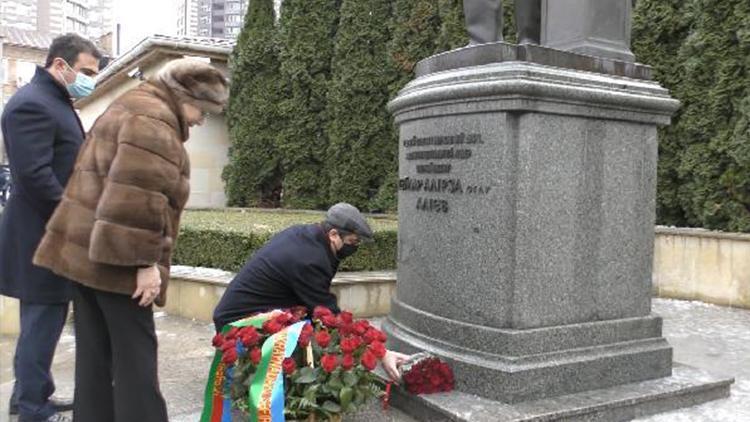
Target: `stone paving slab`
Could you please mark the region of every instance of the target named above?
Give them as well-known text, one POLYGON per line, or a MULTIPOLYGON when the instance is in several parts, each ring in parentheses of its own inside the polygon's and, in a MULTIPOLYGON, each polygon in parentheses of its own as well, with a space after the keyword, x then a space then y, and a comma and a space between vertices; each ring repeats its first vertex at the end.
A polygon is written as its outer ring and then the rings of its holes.
MULTIPOLYGON (((673 346, 676 361, 707 370, 716 375, 735 378, 730 397, 690 408, 639 419, 642 422, 727 422, 750 421, 750 311, 686 301, 654 299, 653 310, 664 318, 664 335, 673 346)), ((204 384, 213 352, 210 346, 213 329, 211 324, 156 313, 157 332, 160 342, 160 380, 172 422, 197 422, 200 414, 204 384)), ((61 395, 71 395, 73 389, 74 343, 72 330, 69 325, 65 330, 56 354, 53 371, 61 395)), ((0 422, 13 421, 7 415, 7 404, 12 387, 12 359, 16 338, 3 335, 0 339, 0 422)), ((391 422, 414 422, 414 420, 394 408, 384 415, 376 404, 367 411, 369 420, 391 422)))

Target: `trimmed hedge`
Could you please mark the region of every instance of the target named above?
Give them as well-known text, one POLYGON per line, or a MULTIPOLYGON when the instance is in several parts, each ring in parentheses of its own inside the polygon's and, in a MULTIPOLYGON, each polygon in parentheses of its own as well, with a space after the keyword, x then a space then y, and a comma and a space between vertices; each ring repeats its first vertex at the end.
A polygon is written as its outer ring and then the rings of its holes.
MULTIPOLYGON (((228 271, 238 271, 253 253, 259 249, 276 233, 292 225, 318 222, 323 219, 323 213, 303 212, 271 212, 259 210, 241 211, 186 211, 173 259, 173 264, 200 267, 216 268, 228 271)), ((355 255, 343 261, 339 270, 351 271, 391 270, 396 268, 397 234, 397 223, 393 217, 383 216, 368 219, 375 233, 375 242, 363 244, 355 255)))

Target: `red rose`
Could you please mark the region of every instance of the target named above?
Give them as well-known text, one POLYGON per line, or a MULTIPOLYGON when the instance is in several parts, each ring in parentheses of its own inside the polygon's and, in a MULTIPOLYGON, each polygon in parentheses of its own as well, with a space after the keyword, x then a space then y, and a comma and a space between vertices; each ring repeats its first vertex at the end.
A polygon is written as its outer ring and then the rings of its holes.
POLYGON ((369 328, 365 334, 364 334, 363 338, 367 344, 370 344, 375 341, 379 341, 381 332, 378 330, 374 328, 369 328))
POLYGON ((343 356, 342 363, 342 368, 345 370, 349 370, 354 367, 355 362, 353 356, 350 354, 346 354, 343 356))
POLYGON ((221 347, 222 351, 226 352, 228 350, 237 348, 236 347, 236 341, 234 340, 228 340, 224 342, 221 347))
POLYGON ((241 341, 246 347, 250 347, 255 345, 259 343, 261 339, 260 335, 254 327, 245 327, 248 329, 243 330, 240 334, 241 341))
POLYGON ((353 342, 355 349, 359 348, 363 343, 363 340, 359 337, 352 337, 351 340, 353 342))
POLYGON ((307 316, 307 308, 303 306, 298 306, 294 307, 289 310, 292 314, 294 317, 295 322, 297 322, 301 320, 306 316, 307 316))
POLYGON ((386 334, 382 331, 378 331, 379 336, 378 341, 383 342, 381 343, 386 343, 387 339, 387 338, 386 334))
POLYGON ((321 322, 322 321, 324 325, 330 328, 336 328, 339 326, 339 322, 337 318, 335 316, 331 315, 326 315, 322 317, 321 318, 321 322))
POLYGON ((261 349, 257 347, 254 347, 250 352, 250 358, 251 362, 255 365, 259 365, 262 355, 261 349))
POLYGON ((354 324, 353 328, 355 333, 360 336, 364 335, 370 327, 369 323, 365 320, 360 320, 355 323, 354 324))
POLYGON ((321 365, 324 370, 329 373, 334 371, 338 365, 338 358, 336 355, 328 354, 324 354, 321 359, 321 365))
POLYGON ((340 321, 340 325, 338 328, 339 333, 342 337, 346 336, 350 336, 354 334, 355 334, 353 326, 353 324, 346 324, 342 322, 344 321, 340 321))
POLYGON ((224 338, 221 333, 217 333, 213 338, 212 341, 212 345, 216 348, 221 348, 221 347, 224 342, 224 338))
POLYGON ((282 330, 284 327, 281 325, 274 319, 275 320, 268 320, 263 323, 262 328, 267 334, 272 335, 282 330))
POLYGON ((410 371, 404 374, 403 373, 403 378, 404 382, 408 385, 411 384, 416 384, 419 380, 420 379, 419 374, 415 371, 410 371))
POLYGON ((305 348, 308 346, 311 337, 313 333, 313 326, 310 324, 305 324, 302 329, 298 341, 299 347, 305 348))
POLYGON ((322 348, 326 348, 329 344, 331 340, 331 336, 330 335, 327 331, 323 330, 315 334, 315 339, 317 344, 321 346, 322 348))
POLYGON ((432 374, 429 378, 431 384, 435 387, 439 387, 442 383, 443 381, 441 376, 436 374, 432 374))
POLYGON ((452 391, 454 387, 454 381, 452 369, 446 363, 442 362, 437 358, 429 358, 419 362, 408 372, 403 375, 404 382, 408 391, 413 394, 423 394, 452 391))
POLYGON ((443 376, 446 377, 451 376, 452 374, 452 372, 450 368, 447 364, 443 363, 441 363, 438 367, 438 369, 443 376))
POLYGON ((352 324, 353 322, 353 314, 350 312, 346 311, 342 311, 339 315, 340 320, 345 324, 352 324))
POLYGON ((378 360, 374 354, 368 350, 366 350, 363 354, 361 358, 361 362, 364 367, 368 370, 371 371, 375 369, 378 360))
POLYGON ((228 365, 233 365, 236 361, 238 357, 236 349, 232 348, 224 351, 222 357, 222 362, 223 362, 228 365))
POLYGON ((288 375, 289 375, 293 374, 296 370, 296 363, 294 359, 290 357, 289 358, 285 358, 282 363, 283 372, 288 375))
POLYGON ((313 318, 316 319, 320 319, 324 316, 329 316, 333 315, 332 311, 329 309, 325 307, 321 306, 316 306, 313 311, 313 318))
POLYGON ((275 317, 275 321, 281 326, 285 326, 290 322, 293 317, 290 313, 284 312, 275 317))
POLYGON ((340 346, 343 353, 352 353, 360 346, 361 340, 353 338, 345 338, 340 341, 340 346))
POLYGON ((239 333, 239 328, 235 327, 233 327, 225 334, 225 338, 228 340, 232 340, 236 338, 238 333, 239 333))
POLYGON ((368 348, 368 350, 372 352, 378 359, 383 359, 387 352, 385 347, 384 344, 378 341, 373 341, 368 348))

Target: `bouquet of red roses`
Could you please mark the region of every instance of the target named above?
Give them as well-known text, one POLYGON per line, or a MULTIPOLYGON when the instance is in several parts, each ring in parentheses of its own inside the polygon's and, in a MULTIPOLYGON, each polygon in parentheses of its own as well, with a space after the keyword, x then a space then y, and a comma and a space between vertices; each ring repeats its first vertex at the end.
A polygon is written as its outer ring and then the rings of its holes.
POLYGON ((429 354, 425 353, 420 353, 415 355, 401 365, 402 377, 406 390, 412 394, 428 394, 440 392, 448 392, 453 390, 455 386, 454 376, 452 370, 448 364, 429 354))
POLYGON ((341 414, 354 411, 372 399, 381 395, 384 384, 373 372, 379 360, 386 356, 385 335, 365 320, 355 320, 349 311, 334 315, 328 308, 316 307, 309 322, 304 307, 277 311, 248 318, 233 324, 214 337, 213 344, 217 351, 217 357, 207 387, 207 401, 202 422, 219 421, 229 402, 231 407, 245 413, 282 414, 270 420, 283 420, 283 417, 300 420, 317 418, 327 420, 339 418, 341 414), (272 393, 283 391, 280 408, 272 393), (208 397, 214 397, 213 404, 208 402, 208 397), (278 386, 283 381, 283 389, 278 386))

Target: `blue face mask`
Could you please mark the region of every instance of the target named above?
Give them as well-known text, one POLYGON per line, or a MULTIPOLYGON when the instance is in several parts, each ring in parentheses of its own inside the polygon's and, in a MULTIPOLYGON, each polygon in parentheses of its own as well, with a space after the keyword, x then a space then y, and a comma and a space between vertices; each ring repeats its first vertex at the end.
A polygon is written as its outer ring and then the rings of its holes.
MULTIPOLYGON (((95 87, 95 79, 80 72, 76 72, 76 78, 74 82, 67 85, 66 87, 71 97, 78 99, 88 96, 94 91, 95 87)), ((75 72, 67 63, 66 64, 71 71, 75 72)))

